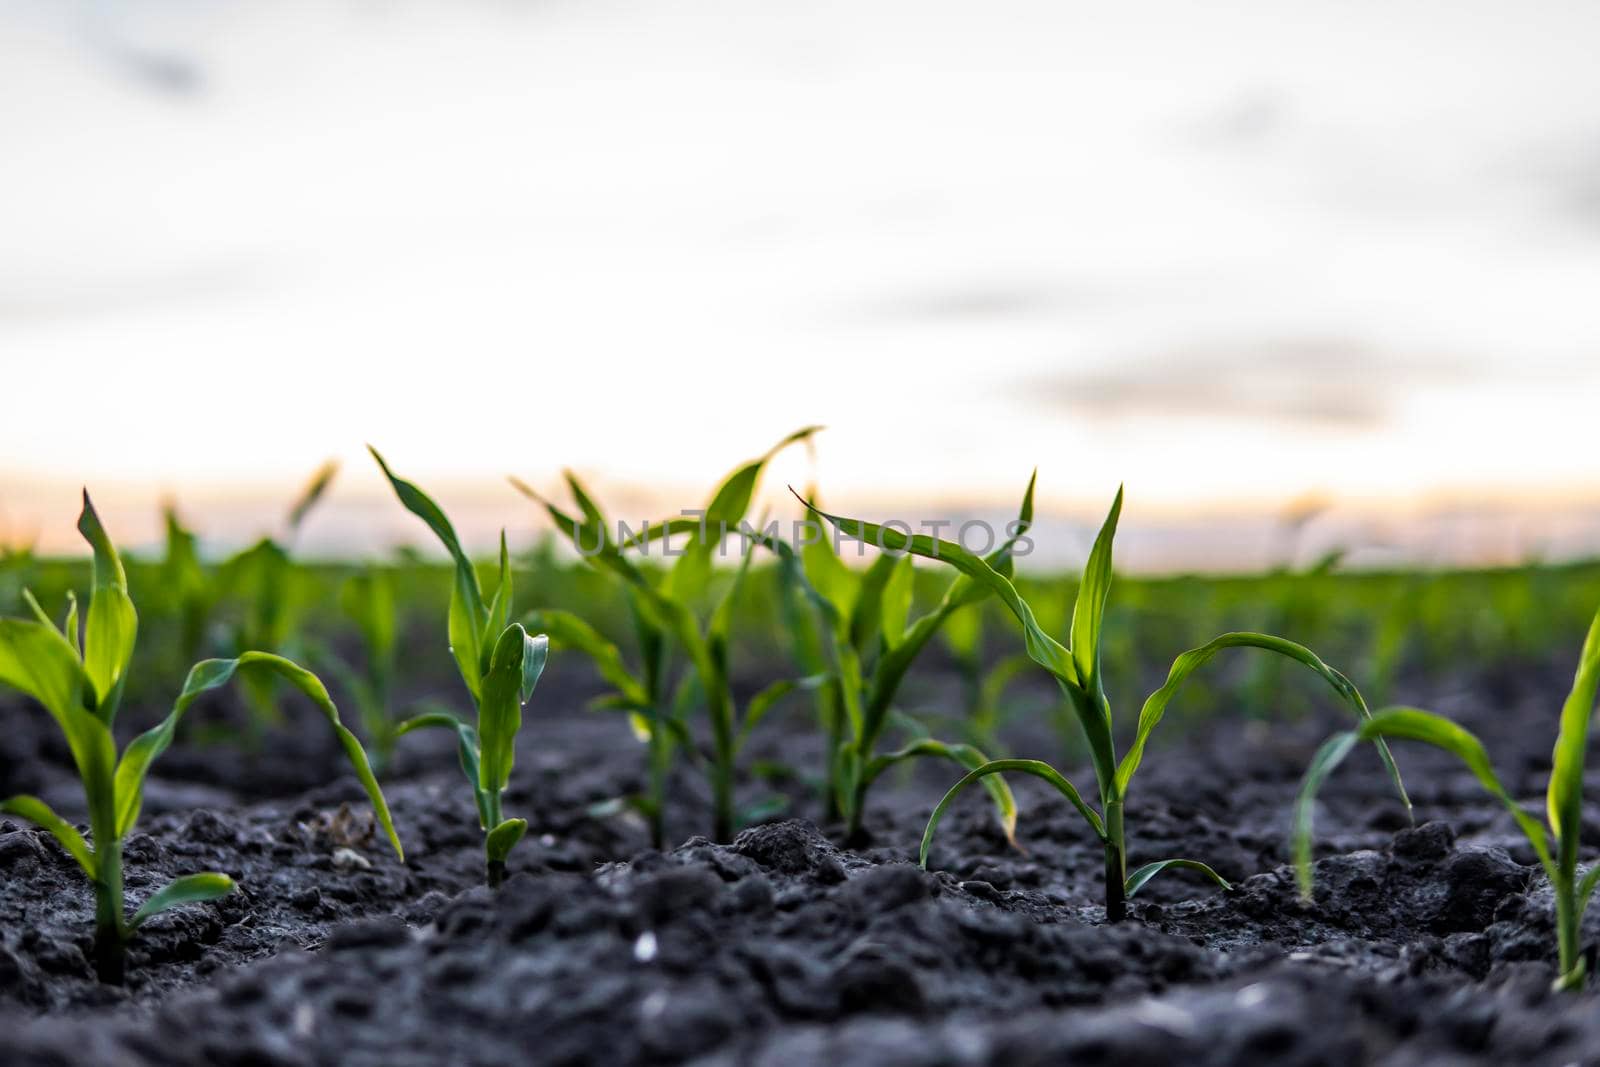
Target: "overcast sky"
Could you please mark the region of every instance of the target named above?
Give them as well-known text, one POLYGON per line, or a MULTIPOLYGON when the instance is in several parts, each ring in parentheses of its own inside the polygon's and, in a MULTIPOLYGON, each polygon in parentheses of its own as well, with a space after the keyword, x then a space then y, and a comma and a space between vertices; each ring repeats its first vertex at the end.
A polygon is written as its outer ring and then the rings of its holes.
MULTIPOLYGON (((379 488, 361 445, 379 443, 401 471, 524 517, 500 477, 508 471, 546 485, 564 465, 641 507, 695 503, 710 481, 784 432, 823 422, 815 471, 835 500, 997 505, 1010 500, 1036 463, 1046 505, 1076 514, 1128 483, 1131 514, 1257 508, 1268 514, 1312 492, 1364 509, 1418 506, 1445 497, 1600 500, 1594 410, 1600 397, 1600 3, 0 2, 0 523, 66 543, 77 485, 87 483, 112 501, 131 537, 154 530, 154 500, 175 493, 203 527, 245 530, 271 521, 279 499, 328 455, 349 460, 335 492, 374 500, 379 488)), ((799 456, 778 477, 809 477, 799 456)))

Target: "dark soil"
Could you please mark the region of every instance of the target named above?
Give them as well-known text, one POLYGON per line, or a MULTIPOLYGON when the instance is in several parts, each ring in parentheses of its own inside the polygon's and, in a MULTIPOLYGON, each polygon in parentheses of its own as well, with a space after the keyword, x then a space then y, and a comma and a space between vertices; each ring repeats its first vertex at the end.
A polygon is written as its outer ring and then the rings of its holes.
MULTIPOLYGON (((1100 849, 1067 803, 1032 779, 1018 780, 1023 852, 1008 847, 976 790, 943 823, 926 873, 913 862, 926 815, 953 776, 943 764, 884 779, 873 795, 866 845, 848 850, 802 793, 785 819, 752 827, 726 846, 686 835, 710 823, 704 786, 686 769, 673 788, 675 849, 656 853, 636 816, 593 817, 590 806, 641 786, 643 753, 620 718, 579 711, 585 691, 552 671, 530 706, 506 810, 531 822, 500 891, 482 889, 480 838, 450 747, 440 735, 409 737, 388 793, 408 854, 404 866, 385 850, 359 789, 307 718, 298 742, 271 734, 255 750, 177 748, 157 766, 140 829, 127 843, 129 901, 182 872, 217 868, 240 880, 234 896, 158 916, 132 945, 125 988, 99 986, 88 963, 92 901, 79 871, 44 833, 0 821, 0 1061, 36 1064, 763 1064, 1271 1064, 1600 1063, 1600 1000, 1552 993, 1554 938, 1549 891, 1516 829, 1457 764, 1413 745, 1396 748, 1419 818, 1410 827, 1370 751, 1357 753, 1330 783, 1319 816, 1316 900, 1302 905, 1286 864, 1286 826, 1300 771, 1336 720, 1221 722, 1163 738, 1136 779, 1128 813, 1132 865, 1173 855, 1206 859, 1237 886, 1226 894, 1183 874, 1151 882, 1118 926, 1102 922, 1100 849)), ((1407 693, 1479 729, 1514 793, 1539 804, 1566 675, 1554 664, 1504 679, 1467 679, 1456 693, 1407 693)), ((82 807, 45 715, 12 700, 1 706, 0 792, 37 791, 67 813, 82 807)), ((804 720, 771 718, 749 756, 806 765, 817 753, 804 720)), ((1023 730, 1013 740, 1016 754, 1054 756, 1051 738, 1023 730)), ((1587 821, 1585 845, 1600 845, 1600 821, 1587 821)), ((757 802, 772 786, 752 781, 746 798, 757 802)))

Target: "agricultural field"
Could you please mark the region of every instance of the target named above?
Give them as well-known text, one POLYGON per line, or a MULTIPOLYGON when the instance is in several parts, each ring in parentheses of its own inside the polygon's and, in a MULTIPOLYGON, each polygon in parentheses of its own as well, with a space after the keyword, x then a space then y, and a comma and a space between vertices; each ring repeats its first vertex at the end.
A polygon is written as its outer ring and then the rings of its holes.
MULTIPOLYGON (((543 531, 533 550, 472 559, 426 485, 372 453, 422 549, 348 563, 308 562, 270 538, 226 559, 205 559, 178 513, 168 512, 163 552, 125 553, 84 494, 81 558, 43 557, 13 546, 0 569, 0 1060, 34 1064, 978 1064, 1588 1062, 1600 1039, 1592 981, 1600 919, 1585 912, 1600 871, 1600 821, 1585 800, 1587 733, 1600 679, 1600 563, 1450 571, 1345 571, 1339 559, 1249 576, 1125 576, 1116 567, 1119 491, 1080 572, 1039 574, 1016 557, 1034 517, 1035 482, 1026 482, 1005 540, 983 554, 828 508, 825 485, 792 505, 819 536, 795 538, 750 514, 769 457, 810 434, 805 429, 706 488, 706 520, 730 529, 727 556, 698 520, 679 518, 624 535, 583 482, 507 489, 505 525, 543 531), (835 534, 877 546, 859 562, 834 550, 835 534)), ((316 506, 332 472, 322 471, 292 507, 291 528, 316 506)))

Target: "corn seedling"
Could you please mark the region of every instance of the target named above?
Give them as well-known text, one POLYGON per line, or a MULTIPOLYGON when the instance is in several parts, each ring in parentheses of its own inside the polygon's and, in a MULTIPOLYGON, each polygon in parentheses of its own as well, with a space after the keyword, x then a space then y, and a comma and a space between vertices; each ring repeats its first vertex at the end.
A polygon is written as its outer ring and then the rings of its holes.
POLYGON ((1293 847, 1301 895, 1309 901, 1313 886, 1311 858, 1314 798, 1324 782, 1359 741, 1391 738, 1420 741, 1451 753, 1462 761, 1485 790, 1505 807, 1531 845, 1551 884, 1555 899, 1559 974, 1556 989, 1575 990, 1584 984, 1587 967, 1579 945, 1580 922, 1600 879, 1600 863, 1579 877, 1578 856, 1582 830, 1582 790, 1590 724, 1600 686, 1600 616, 1598 612, 1589 628, 1570 691, 1561 712, 1546 795, 1546 825, 1525 810, 1502 784, 1481 741, 1471 732, 1442 716, 1415 708, 1398 707, 1381 710, 1356 729, 1334 735, 1317 751, 1306 773, 1295 809, 1293 847))
POLYGON ((342 613, 353 623, 362 640, 362 664, 358 669, 329 646, 317 645, 315 660, 335 675, 342 689, 354 699, 365 737, 372 749, 374 769, 382 776, 390 765, 398 739, 398 721, 390 709, 398 636, 398 618, 393 573, 389 568, 371 565, 344 580, 337 594, 342 613))
POLYGON ((174 505, 164 507, 165 553, 160 570, 161 586, 169 612, 177 618, 179 625, 179 648, 184 661, 191 662, 201 654, 206 640, 206 632, 217 593, 200 559, 197 536, 183 524, 174 505))
MULTIPOLYGON (((779 557, 786 575, 813 605, 832 664, 831 688, 837 718, 829 725, 829 781, 834 808, 845 821, 848 838, 860 838, 869 788, 889 767, 914 758, 945 758, 970 769, 990 762, 976 746, 933 739, 917 722, 895 711, 895 699, 909 669, 934 636, 954 618, 985 600, 991 591, 964 575, 947 585, 936 607, 915 619, 910 618, 914 573, 910 555, 899 551, 884 551, 865 571, 854 572, 837 557, 824 528, 816 538, 805 538, 799 552, 781 539, 763 535, 758 541, 779 557), (910 740, 887 753, 878 750, 890 723, 902 725, 910 740)), ((987 564, 1008 575, 1014 566, 1013 551, 1032 524, 1034 482, 1030 481, 1008 540, 989 555, 987 564)), ((1013 837, 1016 820, 1015 800, 1002 778, 985 780, 1006 838, 1013 837)))
MULTIPOLYGON (((1372 717, 1355 686, 1305 647, 1280 638, 1252 632, 1227 633, 1176 658, 1164 685, 1144 701, 1132 746, 1119 762, 1115 751, 1112 714, 1101 676, 1100 649, 1104 615, 1112 577, 1112 544, 1123 500, 1120 489, 1091 550, 1076 596, 1070 629, 1070 648, 1046 634, 1006 574, 958 544, 922 535, 908 535, 893 528, 817 512, 845 534, 891 551, 906 552, 950 564, 980 587, 996 594, 1022 624, 1027 654, 1053 676, 1072 707, 1085 738, 1099 788, 1100 810, 1091 807, 1067 778, 1046 762, 1024 759, 994 760, 973 769, 951 788, 932 813, 919 850, 925 866, 936 827, 954 800, 967 786, 1006 772, 1024 773, 1046 780, 1078 810, 1104 848, 1105 908, 1108 921, 1117 922, 1126 916, 1126 900, 1161 872, 1178 868, 1195 871, 1227 888, 1228 883, 1205 863, 1181 857, 1145 864, 1130 874, 1126 868, 1127 840, 1124 811, 1129 786, 1142 761, 1146 744, 1174 695, 1190 675, 1222 649, 1253 646, 1287 657, 1314 671, 1364 722, 1372 717)), ((1402 783, 1382 738, 1376 742, 1392 780, 1409 810, 1402 783)))
POLYGON ((35 619, 0 618, 0 682, 35 698, 56 720, 68 743, 85 792, 92 842, 37 797, 22 795, 0 801, 0 812, 21 816, 53 835, 92 882, 96 904, 95 964, 103 982, 122 981, 125 943, 152 915, 184 903, 218 898, 235 886, 227 874, 208 872, 183 876, 154 893, 129 917, 124 906, 122 848, 140 813, 145 778, 151 764, 170 744, 180 721, 197 698, 237 677, 265 674, 281 678, 308 696, 327 718, 362 783, 397 855, 403 856, 386 802, 357 739, 341 723, 335 706, 318 678, 289 660, 252 650, 232 659, 207 659, 194 665, 170 713, 161 722, 133 739, 118 758, 112 730, 136 640, 137 614, 128 593, 124 566, 85 493, 78 528, 93 549, 92 591, 81 627, 76 599, 70 597, 64 625, 58 629, 30 593, 26 597, 35 619))
MULTIPOLYGON (((220 603, 232 603, 241 614, 229 629, 227 647, 234 652, 246 649, 265 650, 297 658, 306 656, 299 639, 300 619, 308 594, 306 575, 293 563, 286 545, 271 537, 265 537, 221 563, 208 593, 192 595, 187 603, 192 610, 210 613, 220 603)), ((282 721, 277 702, 280 680, 270 675, 247 675, 240 680, 252 712, 251 728, 259 734, 263 725, 282 721)), ((319 467, 293 503, 286 517, 287 544, 292 544, 307 514, 324 495, 339 467, 332 459, 319 467)), ((194 535, 182 529, 169 508, 168 557, 178 580, 193 584, 205 580, 204 572, 184 558, 194 556, 194 535)), ((207 625, 203 618, 184 623, 194 640, 202 639, 207 625)))
POLYGON ((664 803, 667 780, 676 746, 690 738, 684 712, 694 685, 707 708, 712 750, 707 765, 713 797, 713 838, 720 841, 730 840, 739 820, 733 803, 737 756, 761 711, 797 684, 783 681, 753 699, 742 726, 730 686, 728 649, 735 605, 750 559, 748 551, 736 576, 703 624, 695 609, 712 584, 713 558, 727 535, 742 528, 764 468, 780 450, 810 437, 819 427, 807 427, 786 437, 763 456, 740 465, 720 485, 703 511, 644 526, 637 535, 614 538, 602 511, 578 479, 568 471, 565 480, 583 518, 577 519, 513 477, 512 484, 546 511, 560 532, 589 564, 619 579, 626 591, 643 667, 636 673, 627 671, 614 645, 573 625, 571 618, 544 612, 539 623, 560 631, 556 636, 588 655, 619 691, 609 706, 630 712, 635 729, 649 744, 650 793, 638 803, 650 820, 655 845, 664 844, 664 803), (664 540, 663 555, 677 558, 663 573, 649 572, 623 553, 635 547, 645 553, 656 539, 664 540), (673 646, 687 659, 690 671, 674 691, 671 681, 673 646), (669 553, 670 537, 686 534, 686 543, 669 553))
POLYGON ((513 586, 505 535, 501 534, 498 580, 493 594, 486 600, 474 565, 465 553, 450 522, 438 505, 413 483, 396 477, 375 449, 371 452, 403 505, 426 523, 452 557, 455 570, 447 623, 450 650, 475 706, 476 726, 446 711, 433 711, 404 720, 394 729, 397 737, 422 728, 444 729, 456 734, 460 766, 472 788, 480 826, 484 833, 486 880, 492 888, 504 879, 508 854, 523 837, 528 826, 524 819, 503 817, 502 796, 509 784, 524 704, 530 698, 546 662, 549 641, 545 635, 530 636, 521 624, 510 622, 513 586))

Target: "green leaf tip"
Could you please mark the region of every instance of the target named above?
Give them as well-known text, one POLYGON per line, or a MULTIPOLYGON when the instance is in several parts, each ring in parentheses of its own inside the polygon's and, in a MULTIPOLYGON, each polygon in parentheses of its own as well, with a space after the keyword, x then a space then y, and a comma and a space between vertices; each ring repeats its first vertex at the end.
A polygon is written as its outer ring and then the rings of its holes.
POLYGON ((220 872, 204 872, 180 877, 159 890, 144 902, 129 921, 128 930, 135 930, 154 915, 180 905, 217 899, 234 891, 236 884, 232 878, 220 872))

